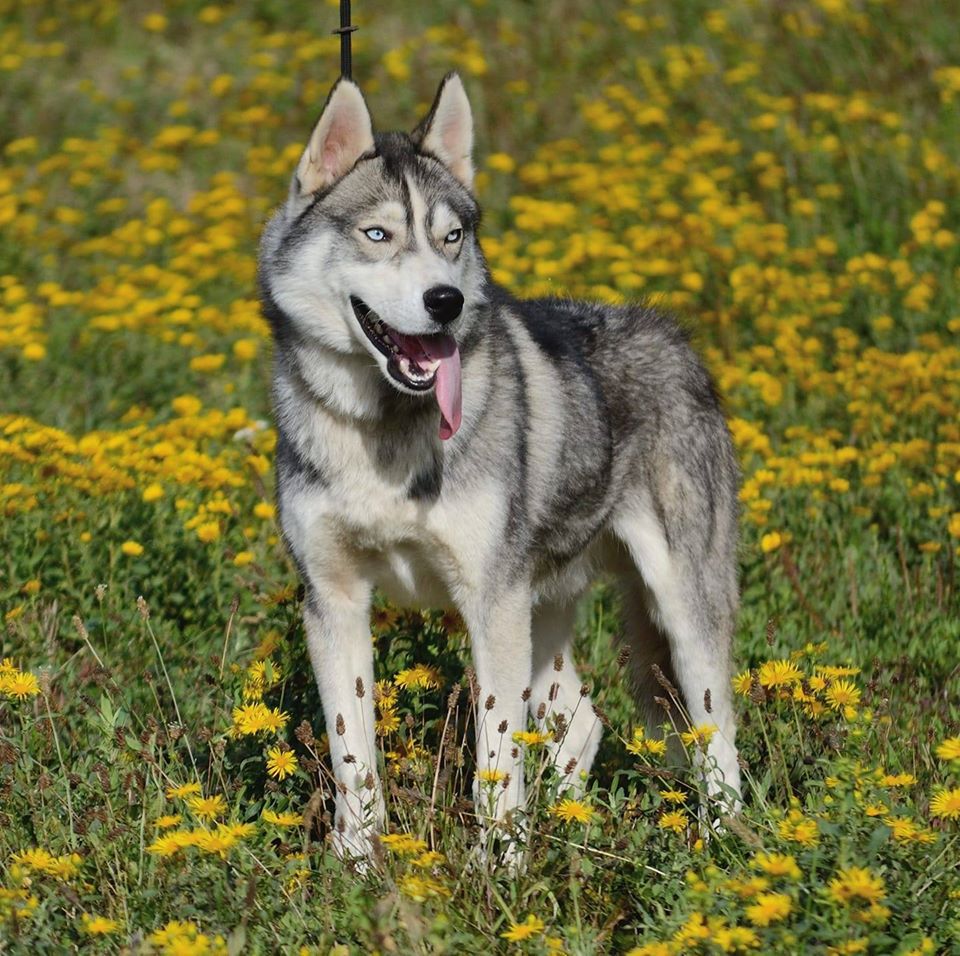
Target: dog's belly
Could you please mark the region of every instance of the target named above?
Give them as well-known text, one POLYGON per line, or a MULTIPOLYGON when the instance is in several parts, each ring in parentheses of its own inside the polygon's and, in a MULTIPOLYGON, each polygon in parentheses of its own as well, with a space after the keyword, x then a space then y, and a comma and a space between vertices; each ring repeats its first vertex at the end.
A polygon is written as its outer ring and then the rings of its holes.
POLYGON ((419 545, 402 543, 367 553, 365 564, 369 577, 391 602, 401 606, 420 608, 450 608, 452 603, 446 586, 436 571, 425 558, 419 545))

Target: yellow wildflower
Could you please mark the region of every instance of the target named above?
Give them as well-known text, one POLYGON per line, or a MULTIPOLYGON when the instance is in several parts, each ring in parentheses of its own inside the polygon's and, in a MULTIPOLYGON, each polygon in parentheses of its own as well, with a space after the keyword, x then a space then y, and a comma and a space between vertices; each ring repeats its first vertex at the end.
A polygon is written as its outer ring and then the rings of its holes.
POLYGON ((776 688, 799 683, 803 678, 803 674, 797 666, 788 660, 772 660, 762 663, 758 673, 758 679, 761 686, 769 688, 776 688))
POLYGON ((589 823, 596 813, 588 803, 571 799, 565 799, 550 809, 550 814, 567 823, 575 821, 582 823, 589 823))
POLYGON ((500 934, 501 937, 511 942, 520 942, 541 934, 545 928, 545 923, 538 917, 531 913, 523 923, 516 923, 512 922, 508 930, 500 934))
POLYGON ((91 936, 106 935, 113 933, 120 929, 121 925, 118 921, 106 917, 93 915, 84 913, 81 917, 82 929, 86 934, 91 936))
POLYGON ((201 793, 202 789, 200 784, 195 782, 190 782, 179 786, 174 786, 167 789, 166 793, 167 799, 181 799, 192 795, 201 793))
POLYGON ((755 901, 744 910, 748 920, 755 925, 764 927, 782 920, 788 916, 792 908, 792 899, 785 893, 763 893, 756 897, 755 901))
POLYGON ((960 788, 947 789, 941 788, 933 794, 930 804, 930 811, 933 816, 948 819, 960 819, 960 788))
POLYGON ((267 769, 268 774, 277 779, 282 780, 296 772, 298 768, 298 760, 293 752, 276 747, 268 750, 267 769))
POLYGON ((218 794, 207 797, 197 795, 189 797, 187 801, 187 805, 195 815, 202 819, 207 819, 211 820, 223 814, 226 809, 226 803, 222 795, 218 794))
POLYGON ((943 740, 937 747, 935 753, 941 760, 948 761, 960 761, 960 735, 943 740))
POLYGON ((874 874, 867 868, 855 867, 848 867, 840 870, 835 878, 829 882, 828 894, 836 901, 847 904, 855 900, 859 900, 869 903, 875 903, 881 901, 885 896, 885 883, 882 877, 874 874))

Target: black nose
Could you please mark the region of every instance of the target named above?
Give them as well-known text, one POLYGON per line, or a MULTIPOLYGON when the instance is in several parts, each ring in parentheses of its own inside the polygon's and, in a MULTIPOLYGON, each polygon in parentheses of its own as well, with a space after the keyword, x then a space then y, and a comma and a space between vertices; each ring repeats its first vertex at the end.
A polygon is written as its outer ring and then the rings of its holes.
POLYGON ((432 287, 425 292, 423 297, 425 306, 431 317, 437 322, 443 324, 449 323, 456 319, 462 311, 464 300, 462 293, 456 287, 440 285, 432 287))

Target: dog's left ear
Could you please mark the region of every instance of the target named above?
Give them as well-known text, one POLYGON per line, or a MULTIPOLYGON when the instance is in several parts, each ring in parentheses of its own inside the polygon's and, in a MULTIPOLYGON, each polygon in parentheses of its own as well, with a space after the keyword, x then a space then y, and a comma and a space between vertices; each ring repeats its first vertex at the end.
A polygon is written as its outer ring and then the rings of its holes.
POLYGON ((457 73, 451 71, 442 81, 433 104, 427 116, 412 133, 412 138, 421 150, 436 157, 469 189, 472 185, 474 172, 471 156, 473 144, 473 126, 472 111, 461 80, 457 73))

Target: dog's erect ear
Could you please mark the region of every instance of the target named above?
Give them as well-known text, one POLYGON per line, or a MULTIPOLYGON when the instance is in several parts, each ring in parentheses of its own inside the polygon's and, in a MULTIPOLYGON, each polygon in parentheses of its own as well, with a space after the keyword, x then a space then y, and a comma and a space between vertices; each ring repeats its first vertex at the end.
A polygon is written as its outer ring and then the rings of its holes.
POLYGON ((472 187, 474 171, 471 156, 473 144, 473 122, 471 108, 462 83, 458 75, 452 71, 442 80, 433 104, 427 116, 413 132, 412 137, 421 150, 431 154, 441 161, 468 188, 472 187))
POLYGON ((371 118, 359 87, 351 81, 342 78, 334 86, 299 163, 293 188, 294 195, 306 196, 328 187, 351 170, 361 156, 374 149, 374 143, 371 118))

